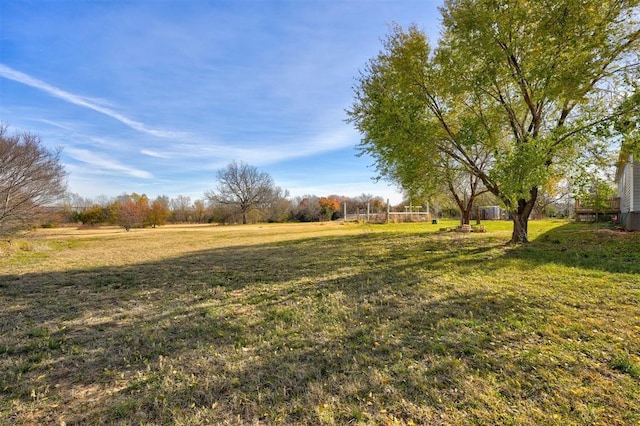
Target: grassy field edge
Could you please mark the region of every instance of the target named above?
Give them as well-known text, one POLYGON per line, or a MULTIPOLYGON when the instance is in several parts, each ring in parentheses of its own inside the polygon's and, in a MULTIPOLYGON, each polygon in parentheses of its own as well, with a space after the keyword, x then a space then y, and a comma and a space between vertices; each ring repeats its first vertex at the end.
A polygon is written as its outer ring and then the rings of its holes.
POLYGON ((126 232, 114 228, 93 230, 57 229, 37 231, 0 259, 0 298, 4 308, 0 316, 0 416, 9 424, 87 424, 91 423, 150 424, 636 424, 640 419, 640 236, 595 226, 557 221, 531 221, 532 245, 508 247, 509 222, 487 222, 487 234, 438 233, 443 224, 370 225, 362 224, 259 225, 247 227, 174 227, 126 232))

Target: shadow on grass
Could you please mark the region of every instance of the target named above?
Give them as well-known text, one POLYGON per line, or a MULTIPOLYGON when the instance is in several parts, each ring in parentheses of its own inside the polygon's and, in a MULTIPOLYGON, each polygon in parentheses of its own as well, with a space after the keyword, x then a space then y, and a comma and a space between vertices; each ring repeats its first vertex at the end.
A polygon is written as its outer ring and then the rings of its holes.
POLYGON ((555 264, 582 269, 616 273, 640 274, 640 233, 631 233, 607 227, 584 223, 571 223, 551 230, 541 235, 529 245, 521 247, 508 253, 508 257, 525 261, 533 265, 548 264, 555 264))
MULTIPOLYGON (((505 251, 501 243, 418 235, 373 234, 301 240, 203 251, 162 262, 91 270, 2 276, 0 326, 0 411, 16 423, 200 423, 207 419, 221 424, 273 423, 306 424, 364 422, 466 423, 539 422, 555 411, 569 420, 597 420, 611 400, 600 394, 594 407, 564 406, 565 393, 553 387, 552 374, 565 374, 578 383, 584 377, 560 372, 565 366, 550 363, 536 346, 545 339, 538 323, 549 303, 537 296, 508 290, 509 283, 493 287, 464 279, 465 269, 500 269, 504 257, 530 263, 563 261, 554 252, 569 244, 571 230, 556 229, 529 246, 505 251), (548 396, 559 391, 558 401, 548 396)), ((585 245, 576 245, 566 249, 582 254, 585 245)), ((616 264, 610 270, 636 271, 616 264)), ((590 263, 586 267, 605 268, 604 263, 590 263)), ((566 265, 583 267, 569 258, 566 265)), ((628 408, 625 416, 640 415, 628 408)))

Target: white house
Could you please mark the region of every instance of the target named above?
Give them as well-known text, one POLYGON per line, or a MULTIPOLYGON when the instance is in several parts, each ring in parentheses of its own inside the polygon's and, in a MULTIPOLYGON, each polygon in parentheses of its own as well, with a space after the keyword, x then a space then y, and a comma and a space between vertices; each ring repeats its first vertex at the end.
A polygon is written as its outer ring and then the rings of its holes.
POLYGON ((627 159, 620 161, 616 175, 616 180, 618 187, 618 195, 620 198, 620 219, 626 230, 640 230, 640 161, 634 159, 633 155, 629 155, 627 159))

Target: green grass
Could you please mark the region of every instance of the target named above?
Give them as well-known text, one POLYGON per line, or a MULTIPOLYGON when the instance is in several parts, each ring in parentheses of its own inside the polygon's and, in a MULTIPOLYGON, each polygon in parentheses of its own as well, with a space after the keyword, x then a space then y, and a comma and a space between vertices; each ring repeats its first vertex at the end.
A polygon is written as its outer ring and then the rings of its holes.
POLYGON ((532 244, 509 247, 510 223, 486 222, 487 234, 438 233, 439 228, 450 224, 345 225, 325 224, 230 227, 174 227, 126 232, 112 229, 90 233, 61 229, 41 230, 29 238, 30 250, 5 250, 0 259, 0 419, 1 424, 334 424, 502 424, 623 425, 640 423, 640 234, 619 233, 602 227, 558 221, 532 221, 532 244))

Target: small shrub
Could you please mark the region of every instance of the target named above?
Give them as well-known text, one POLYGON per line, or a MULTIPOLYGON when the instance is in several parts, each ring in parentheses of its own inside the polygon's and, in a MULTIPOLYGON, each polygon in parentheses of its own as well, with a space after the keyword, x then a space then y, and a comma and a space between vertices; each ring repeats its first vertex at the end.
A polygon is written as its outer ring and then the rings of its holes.
POLYGON ((611 362, 611 367, 616 370, 630 375, 635 378, 640 378, 640 366, 630 359, 628 354, 622 353, 615 356, 611 362))

